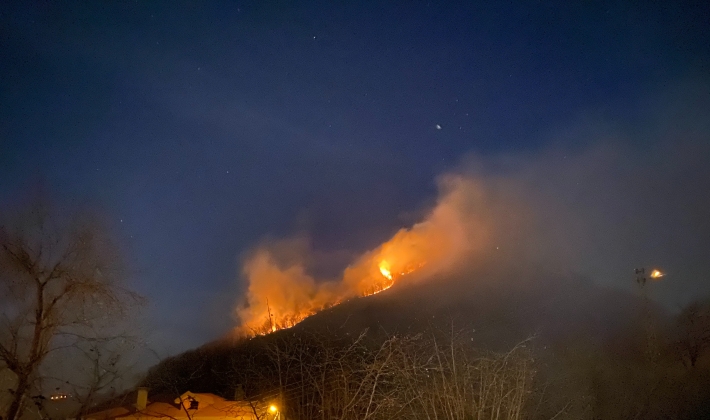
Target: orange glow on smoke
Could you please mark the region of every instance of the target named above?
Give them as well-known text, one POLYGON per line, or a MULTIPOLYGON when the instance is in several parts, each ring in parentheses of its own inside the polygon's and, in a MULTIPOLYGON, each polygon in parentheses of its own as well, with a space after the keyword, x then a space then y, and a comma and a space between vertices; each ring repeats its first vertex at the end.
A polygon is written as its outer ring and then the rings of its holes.
POLYGON ((355 259, 344 270, 340 279, 316 279, 308 271, 314 256, 303 241, 287 240, 271 242, 255 249, 244 262, 243 272, 249 283, 245 302, 235 310, 241 324, 237 331, 241 335, 263 335, 279 330, 292 327, 311 315, 350 299, 379 293, 392 287, 395 283, 417 281, 450 268, 464 255, 482 247, 487 233, 478 219, 472 218, 471 208, 480 202, 480 189, 472 182, 463 178, 443 179, 444 193, 437 205, 425 220, 410 227, 401 229, 385 242, 355 259))
MULTIPOLYGON (((240 331, 241 335, 262 335, 292 327, 313 314, 352 298, 373 295, 389 289, 399 280, 426 266, 424 255, 435 253, 431 248, 422 246, 425 240, 421 240, 410 230, 402 230, 389 241, 378 248, 365 254, 344 270, 342 281, 327 281, 317 282, 307 273, 303 265, 298 264, 285 268, 280 267, 273 252, 263 249, 256 252, 245 264, 245 273, 250 278, 249 305, 238 310, 238 315, 243 321, 240 331)), ((431 243, 440 246, 440 241, 431 243)))

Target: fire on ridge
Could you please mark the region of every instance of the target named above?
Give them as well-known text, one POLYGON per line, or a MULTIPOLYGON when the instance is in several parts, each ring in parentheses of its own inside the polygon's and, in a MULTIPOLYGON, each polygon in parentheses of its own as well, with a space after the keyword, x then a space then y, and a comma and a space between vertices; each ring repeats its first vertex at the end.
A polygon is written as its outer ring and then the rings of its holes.
POLYGON ((316 279, 309 268, 315 259, 323 255, 313 253, 304 241, 292 240, 271 241, 256 248, 244 259, 243 274, 249 285, 246 296, 235 311, 241 325, 236 329, 236 335, 247 336, 261 335, 292 327, 309 316, 353 298, 374 295, 390 288, 396 283, 403 281, 419 281, 450 269, 466 255, 479 251, 487 244, 489 232, 484 221, 471 209, 480 204, 481 191, 475 182, 465 177, 453 177, 442 181, 443 194, 431 212, 423 221, 398 231, 388 240, 356 258, 346 267, 338 278, 316 279))
MULTIPOLYGON (((262 326, 251 326, 241 332, 245 335, 266 335, 281 330, 291 328, 305 319, 315 314, 321 310, 340 304, 344 301, 339 299, 319 310, 308 311, 292 315, 284 320, 283 318, 279 319, 272 312, 271 306, 267 304, 267 318, 262 326)), ((424 262, 408 266, 398 273, 392 273, 390 263, 386 260, 381 260, 378 266, 379 273, 382 277, 375 282, 370 290, 364 290, 358 297, 364 297, 377 294, 389 289, 393 286, 397 279, 411 273, 425 265, 424 262)))

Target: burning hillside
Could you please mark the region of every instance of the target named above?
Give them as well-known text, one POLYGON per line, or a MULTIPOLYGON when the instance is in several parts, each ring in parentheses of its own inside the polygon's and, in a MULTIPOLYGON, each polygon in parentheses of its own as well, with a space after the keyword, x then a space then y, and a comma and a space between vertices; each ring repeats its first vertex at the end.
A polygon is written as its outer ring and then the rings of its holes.
MULTIPOLYGON (((625 198, 623 206, 610 205, 606 198, 601 199, 596 195, 628 197, 636 180, 645 178, 636 175, 639 168, 629 169, 633 176, 620 174, 632 180, 622 184, 607 176, 609 168, 619 169, 625 161, 618 152, 600 146, 574 157, 553 150, 537 159, 504 159, 492 169, 473 159, 459 173, 440 177, 440 193, 436 204, 422 221, 398 231, 386 241, 351 259, 343 271, 330 277, 314 275, 319 255, 298 249, 298 241, 288 240, 273 242, 255 248, 244 261, 243 274, 248 283, 246 297, 236 309, 240 333, 263 334, 295 325, 308 316, 352 298, 375 294, 399 284, 465 272, 471 281, 478 281, 476 269, 484 262, 497 263, 501 267, 530 264, 544 266, 548 271, 577 272, 595 278, 616 278, 628 269, 628 264, 643 253, 660 255, 658 249, 644 247, 657 242, 655 227, 637 215, 635 202, 644 203, 645 198, 625 198), (619 229, 619 220, 635 220, 633 232, 654 232, 654 236, 638 241, 639 249, 632 252, 622 245, 632 231, 619 229), (609 214, 617 215, 608 221, 609 214)), ((674 236, 675 228, 664 232, 669 239, 674 236)), ((651 279, 658 280, 661 273, 649 273, 651 279)), ((645 212, 649 206, 637 206, 645 212)))
POLYGON ((480 186, 473 180, 463 177, 448 177, 441 182, 442 194, 437 204, 424 221, 400 230, 389 240, 359 257, 344 270, 341 277, 335 280, 316 279, 307 272, 305 258, 284 258, 283 246, 263 246, 255 250, 245 262, 243 270, 249 284, 246 304, 237 308, 237 316, 241 322, 240 333, 249 335, 264 334, 293 326, 309 316, 351 298, 376 294, 392 287, 395 283, 412 279, 422 279, 450 268, 463 257, 484 246, 487 236, 487 229, 479 212, 472 210, 480 200, 482 193, 480 186))

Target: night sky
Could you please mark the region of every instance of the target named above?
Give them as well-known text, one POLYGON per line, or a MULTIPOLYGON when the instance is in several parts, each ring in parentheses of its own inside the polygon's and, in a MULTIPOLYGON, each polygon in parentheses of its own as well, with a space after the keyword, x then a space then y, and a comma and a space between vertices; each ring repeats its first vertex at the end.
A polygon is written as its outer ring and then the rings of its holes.
MULTIPOLYGON (((84 2, 10 1, 0 4, 0 203, 11 203, 41 181, 60 199, 101 206, 125 240, 135 288, 150 299, 151 339, 161 355, 173 354, 221 336, 236 324, 232 310, 246 288, 239 269, 244 254, 265 239, 307 235, 314 249, 340 252, 333 264, 340 270, 352 256, 376 246, 400 228, 414 224, 437 197, 436 177, 474 161, 484 162, 489 174, 498 170, 527 181, 542 177, 540 169, 516 172, 515 161, 523 168, 553 168, 551 179, 572 175, 598 181, 589 196, 611 203, 589 218, 616 233, 617 214, 650 214, 648 222, 668 227, 668 241, 651 245, 653 255, 667 255, 667 265, 688 269, 658 298, 671 309, 710 291, 707 273, 710 254, 709 200, 710 8, 705 2, 461 2, 84 2), (661 204, 627 210, 625 188, 641 193, 666 192, 661 204), (661 164, 652 181, 637 180, 636 157, 661 164), (598 192, 628 175, 626 186, 610 196, 598 192), (581 164, 554 166, 555 156, 565 160, 569 152, 581 164), (600 144, 611 158, 594 166, 600 144)), ((642 258, 610 265, 610 277, 629 280, 634 267, 642 258)), ((598 258, 580 262, 579 270, 598 281, 612 283, 583 268, 603 264, 598 258)), ((632 249, 636 238, 614 239, 632 249)))

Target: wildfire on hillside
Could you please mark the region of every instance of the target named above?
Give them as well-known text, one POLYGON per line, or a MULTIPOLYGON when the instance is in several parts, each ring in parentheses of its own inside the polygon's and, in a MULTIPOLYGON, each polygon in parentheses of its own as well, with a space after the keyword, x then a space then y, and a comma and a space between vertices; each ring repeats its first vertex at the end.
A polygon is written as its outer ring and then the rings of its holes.
POLYGON ((311 254, 298 251, 299 242, 286 240, 273 242, 257 248, 244 262, 243 271, 249 285, 245 302, 236 308, 236 314, 242 325, 236 330, 239 335, 261 335, 292 327, 311 315, 353 298, 373 295, 384 291, 403 281, 413 281, 433 275, 450 266, 473 248, 480 248, 485 241, 487 232, 478 219, 471 218, 471 207, 478 204, 481 193, 471 181, 461 178, 454 178, 443 186, 447 188, 437 205, 425 220, 410 227, 401 229, 388 240, 370 251, 363 254, 343 270, 341 278, 327 280, 314 278, 309 269, 311 254))
POLYGON ((339 294, 322 293, 310 302, 312 304, 299 307, 299 309, 290 311, 286 308, 271 304, 266 300, 266 316, 261 324, 258 322, 249 324, 241 332, 247 335, 264 335, 294 326, 306 318, 324 309, 334 306, 351 297, 365 297, 380 293, 391 288, 397 280, 406 275, 414 272, 425 265, 424 261, 402 267, 398 272, 392 272, 392 266, 388 261, 383 259, 377 265, 378 272, 373 274, 362 284, 367 284, 355 295, 343 293, 339 294))

